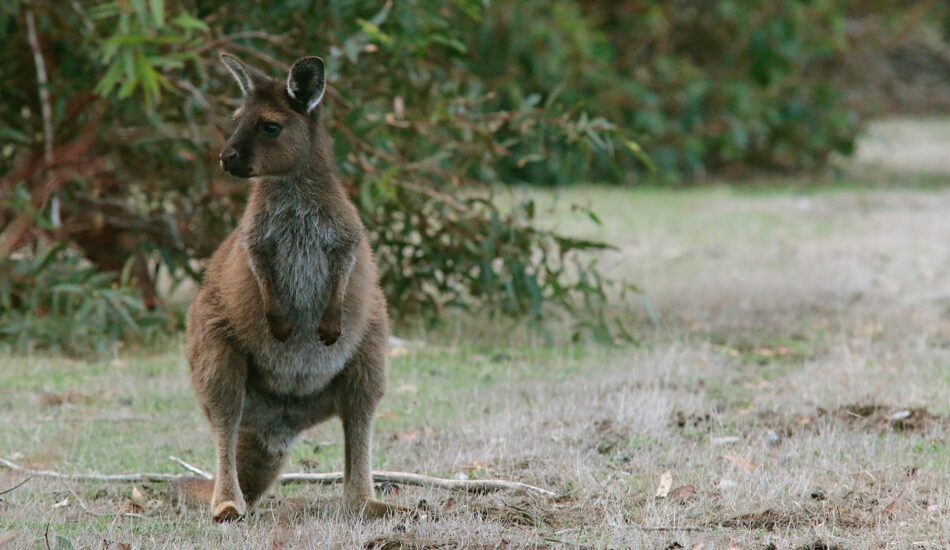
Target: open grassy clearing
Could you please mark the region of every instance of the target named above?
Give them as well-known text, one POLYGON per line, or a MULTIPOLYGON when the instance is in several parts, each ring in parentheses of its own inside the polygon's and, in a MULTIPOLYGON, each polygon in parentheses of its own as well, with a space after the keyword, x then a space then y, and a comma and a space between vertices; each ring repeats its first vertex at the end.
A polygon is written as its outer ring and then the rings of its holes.
MULTIPOLYGON (((13 548, 43 547, 47 523, 51 546, 96 548, 128 542, 135 547, 428 547, 562 546, 724 549, 730 537, 742 549, 811 547, 817 541, 838 548, 945 548, 950 542, 950 200, 950 190, 822 190, 765 192, 718 188, 674 192, 609 190, 591 187, 563 192, 549 218, 567 232, 610 239, 619 249, 603 258, 609 274, 631 278, 645 289, 660 322, 654 326, 639 299, 618 306, 642 338, 638 345, 544 347, 542 337, 495 323, 455 320, 436 330, 398 330, 426 345, 393 355, 389 390, 376 423, 376 467, 445 476, 502 477, 548 487, 565 495, 554 502, 508 494, 464 495, 405 487, 386 497, 412 506, 424 498, 442 517, 414 523, 403 518, 364 523, 339 516, 339 487, 283 486, 244 523, 214 527, 205 510, 179 510, 158 484, 141 488, 142 519, 113 515, 130 507, 131 486, 33 480, 0 498, 0 539, 13 548), (569 202, 590 203, 605 222, 599 228, 564 214, 569 202), (653 498, 663 472, 671 470, 674 498, 653 498)), ((181 471, 166 458, 170 453, 207 468, 212 465, 212 445, 188 384, 182 348, 177 344, 156 353, 122 353, 112 360, 76 361, 53 357, 0 357, 0 455, 27 465, 70 472, 181 471)), ((306 433, 294 449, 288 470, 324 472, 340 469, 342 432, 334 422, 306 433)), ((0 470, 0 491, 24 479, 0 470)), ((553 204, 554 193, 538 193, 541 204, 553 204)))

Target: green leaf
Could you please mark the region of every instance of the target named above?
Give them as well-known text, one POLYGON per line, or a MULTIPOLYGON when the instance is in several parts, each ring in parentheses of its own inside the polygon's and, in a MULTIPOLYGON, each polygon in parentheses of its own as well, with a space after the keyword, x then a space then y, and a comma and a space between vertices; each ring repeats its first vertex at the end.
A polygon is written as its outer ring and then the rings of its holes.
POLYGON ((173 19, 172 23, 183 30, 192 31, 210 32, 210 29, 207 24, 203 21, 186 12, 182 12, 173 19))
POLYGON ((163 0, 149 0, 149 4, 152 18, 155 22, 157 28, 161 29, 165 24, 165 9, 163 0))

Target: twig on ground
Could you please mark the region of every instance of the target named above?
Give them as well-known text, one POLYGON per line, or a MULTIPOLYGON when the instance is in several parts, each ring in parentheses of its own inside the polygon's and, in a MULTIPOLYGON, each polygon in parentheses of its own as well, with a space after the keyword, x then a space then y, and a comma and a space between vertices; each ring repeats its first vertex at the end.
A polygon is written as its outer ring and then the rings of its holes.
POLYGON ((642 531, 651 532, 674 532, 678 531, 687 532, 685 531, 692 532, 710 531, 713 529, 711 528, 696 526, 643 526, 637 525, 636 528, 642 531))
POLYGON ((147 473, 123 474, 67 474, 45 470, 36 470, 20 466, 7 460, 0 458, 0 465, 9 469, 27 474, 33 477, 38 477, 74 481, 131 482, 137 483, 150 482, 170 482, 178 479, 182 476, 175 474, 147 473))
POLYGON ((907 487, 902 487, 898 493, 886 508, 883 512, 884 515, 889 517, 893 515, 894 510, 897 503, 904 493, 906 488, 907 487))
MULTIPOLYGON (((475 480, 458 480, 438 478, 413 473, 386 471, 373 471, 374 482, 385 482, 466 492, 492 492, 504 490, 515 490, 550 498, 557 497, 556 493, 542 488, 523 483, 497 479, 475 480)), ((36 470, 18 465, 0 457, 0 466, 36 477, 41 477, 74 481, 133 482, 169 482, 181 479, 181 475, 156 473, 104 474, 89 473, 83 474, 68 474, 46 470, 36 470)), ((278 479, 283 483, 313 483, 326 485, 343 482, 343 472, 321 474, 317 473, 285 473, 278 479)), ((204 477, 208 473, 179 460, 172 459, 193 473, 199 473, 204 477)))
MULTIPOLYGON (((524 483, 497 479, 473 480, 458 480, 438 478, 412 473, 388 471, 373 471, 372 475, 375 482, 399 483, 409 485, 467 492, 492 492, 504 490, 516 490, 549 498, 553 498, 558 495, 551 491, 524 483)), ((309 473, 288 473, 281 476, 280 481, 284 483, 308 483, 331 484, 343 482, 343 476, 342 472, 321 474, 309 473)))
POLYGON ((169 459, 181 466, 187 470, 206 479, 211 479, 214 477, 211 473, 201 469, 186 462, 181 459, 174 456, 169 456, 169 459))
POLYGON ((0 496, 4 495, 13 491, 22 486, 31 480, 33 476, 29 476, 19 483, 11 487, 0 492, 0 496))

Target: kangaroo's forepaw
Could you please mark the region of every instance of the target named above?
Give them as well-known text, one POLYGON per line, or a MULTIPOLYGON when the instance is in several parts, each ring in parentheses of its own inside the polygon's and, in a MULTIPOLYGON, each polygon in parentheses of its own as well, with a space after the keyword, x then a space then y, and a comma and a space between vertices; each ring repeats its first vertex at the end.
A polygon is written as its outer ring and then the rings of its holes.
POLYGON ((236 502, 233 500, 227 500, 217 504, 213 508, 213 521, 216 523, 221 523, 238 521, 245 515, 246 507, 243 503, 236 502))
POLYGON ((341 323, 339 318, 333 319, 325 317, 320 322, 318 329, 318 335, 322 343, 327 346, 333 345, 339 338, 341 334, 341 323))
POLYGON ((285 320, 271 314, 267 314, 266 317, 271 334, 277 340, 284 343, 291 335, 293 331, 293 328, 291 324, 285 320))

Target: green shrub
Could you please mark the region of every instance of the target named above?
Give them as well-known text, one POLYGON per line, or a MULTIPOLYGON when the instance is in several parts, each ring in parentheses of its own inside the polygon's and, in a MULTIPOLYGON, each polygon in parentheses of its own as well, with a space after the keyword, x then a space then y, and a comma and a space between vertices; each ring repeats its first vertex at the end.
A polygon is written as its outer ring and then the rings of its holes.
POLYGON ((592 176, 605 181, 633 181, 652 175, 669 182, 740 170, 815 170, 825 165, 830 154, 851 154, 860 122, 847 103, 845 91, 832 83, 850 49, 844 30, 849 4, 838 0, 794 0, 787 2, 761 2, 754 0, 597 0, 553 3, 541 0, 502 0, 495 3, 475 32, 476 70, 491 87, 506 91, 499 94, 499 108, 510 108, 509 101, 534 93, 545 99, 555 92, 566 103, 593 107, 641 145, 657 170, 649 175, 640 159, 600 157, 593 166, 564 149, 552 148, 547 157, 557 159, 522 167, 509 162, 505 176, 542 183, 568 183, 592 176))
POLYGON ((72 354, 108 353, 117 342, 130 339, 148 341, 169 328, 169 321, 160 314, 146 310, 138 294, 116 279, 115 274, 98 272, 90 263, 61 243, 53 247, 40 246, 30 250, 21 250, 16 257, 0 262, 0 340, 18 351, 51 350, 72 354))

